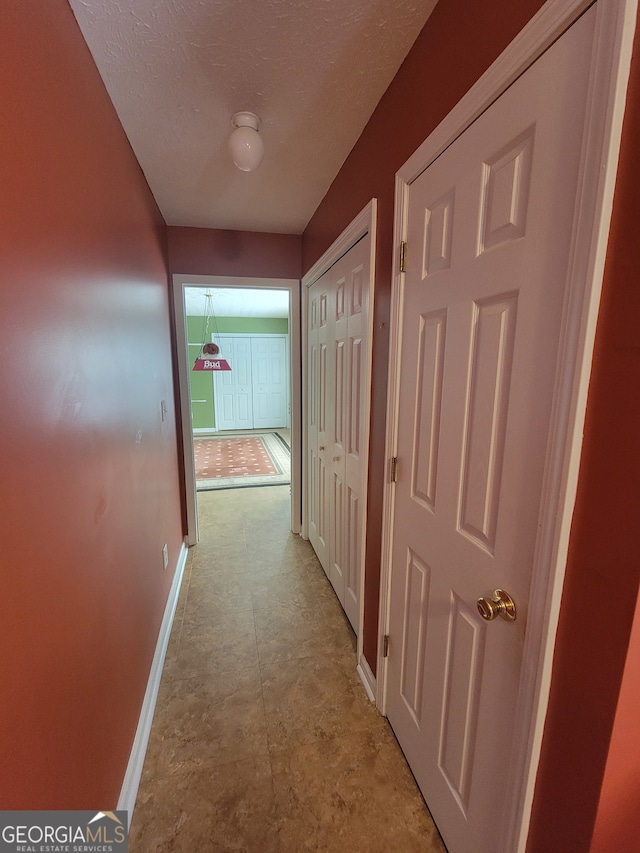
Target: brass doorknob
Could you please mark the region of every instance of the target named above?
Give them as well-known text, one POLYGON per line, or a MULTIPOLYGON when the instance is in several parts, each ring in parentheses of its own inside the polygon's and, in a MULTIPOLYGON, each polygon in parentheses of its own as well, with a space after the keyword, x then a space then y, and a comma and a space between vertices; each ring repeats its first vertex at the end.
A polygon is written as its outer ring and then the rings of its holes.
POLYGON ((494 598, 487 598, 483 597, 477 600, 477 608, 482 618, 490 622, 499 616, 508 621, 514 621, 516 618, 516 603, 506 591, 499 589, 494 592, 494 598))

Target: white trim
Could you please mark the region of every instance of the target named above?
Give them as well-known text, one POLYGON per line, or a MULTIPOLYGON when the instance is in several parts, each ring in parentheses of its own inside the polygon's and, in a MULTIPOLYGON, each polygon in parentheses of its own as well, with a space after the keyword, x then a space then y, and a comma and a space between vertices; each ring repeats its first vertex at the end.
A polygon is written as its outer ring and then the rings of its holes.
MULTIPOLYGON (((565 310, 540 520, 541 526, 536 552, 513 747, 510 751, 508 797, 502 838, 495 841, 498 853, 523 853, 526 847, 534 789, 549 694, 555 640, 571 522, 575 500, 587 394, 613 199, 638 0, 598 0, 587 109, 565 310)), ((398 260, 401 240, 405 239, 409 185, 591 4, 585 0, 549 0, 489 69, 399 171, 396 180, 396 207, 393 257, 398 260)), ((396 455, 397 444, 399 344, 402 332, 400 324, 404 275, 393 272, 392 305, 386 445, 385 458, 396 455)), ((379 651, 384 634, 388 632, 394 486, 385 481, 379 635, 379 651)), ((384 714, 386 702, 387 661, 378 657, 378 705, 384 714)))
POLYGON ((186 541, 189 546, 196 545, 199 539, 197 507, 195 467, 189 381, 188 376, 189 367, 188 360, 188 342, 186 328, 186 318, 184 285, 173 276, 173 301, 175 324, 174 332, 175 336, 178 379, 179 405, 179 414, 182 431, 182 450, 185 479, 185 491, 187 524, 186 541))
MULTIPOLYGON (((303 277, 302 286, 304 312, 302 318, 302 362, 305 370, 303 396, 304 403, 303 416, 303 451, 304 469, 306 473, 307 452, 306 437, 308 433, 307 355, 308 339, 308 289, 361 239, 369 233, 370 239, 370 270, 369 279, 368 338, 365 391, 365 408, 362 461, 362 525, 360 543, 359 629, 357 633, 357 661, 364 661, 363 644, 366 542, 369 468, 369 443, 370 433, 373 337, 377 230, 377 199, 373 197, 303 277)), ((308 477, 306 477, 304 487, 302 533, 308 539, 308 477)))
POLYGON ((316 281, 348 251, 361 237, 370 232, 372 236, 372 243, 374 243, 376 221, 377 215, 377 198, 372 198, 368 203, 336 239, 331 245, 302 278, 302 286, 307 289, 316 281))
POLYGON ((197 286, 272 289, 287 289, 290 295, 289 316, 289 345, 291 421, 291 529, 295 534, 300 532, 302 523, 301 422, 301 388, 300 283, 298 279, 283 279, 211 276, 174 274, 172 280, 177 358, 180 414, 183 438, 182 447, 185 475, 187 521, 187 543, 193 546, 198 540, 197 504, 193 444, 193 437, 189 391, 184 287, 197 286))
POLYGON ((388 659, 384 657, 384 637, 388 631, 390 615, 390 577, 393 540, 393 519, 395 503, 395 488, 390 475, 390 460, 397 455, 398 394, 400 363, 400 343, 403 331, 403 320, 402 303, 404 295, 404 275, 400 271, 401 265, 400 260, 401 246, 407 230, 409 185, 397 175, 395 179, 393 268, 390 313, 390 328, 385 446, 383 494, 383 509, 381 539, 381 570, 378 627, 377 685, 376 704, 381 713, 386 714, 387 669, 388 659))
POLYGON ((363 684, 366 694, 371 702, 376 702, 376 679, 365 657, 361 654, 357 668, 357 672, 363 684))
POLYGON ((127 810, 129 827, 132 818, 150 734, 164 663, 176 609, 188 553, 187 545, 183 543, 179 552, 173 579, 157 641, 146 690, 132 747, 116 810, 127 810))

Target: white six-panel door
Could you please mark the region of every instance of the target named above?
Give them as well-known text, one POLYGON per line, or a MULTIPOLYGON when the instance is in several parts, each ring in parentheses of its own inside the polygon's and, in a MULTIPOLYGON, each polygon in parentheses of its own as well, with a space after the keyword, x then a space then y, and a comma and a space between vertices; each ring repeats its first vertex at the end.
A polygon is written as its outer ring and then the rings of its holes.
POLYGON ((387 714, 450 853, 476 853, 498 849, 531 580, 574 218, 594 14, 589 11, 410 186, 407 232, 407 269, 404 288, 398 426, 398 477, 394 507, 390 603, 387 714), (491 598, 500 587, 516 600, 517 620, 483 621, 475 604, 479 597, 491 598))
POLYGON ((356 633, 359 627, 360 610, 361 560, 365 465, 364 447, 367 370, 369 274, 370 240, 364 237, 310 287, 308 324, 309 404, 309 538, 356 633))

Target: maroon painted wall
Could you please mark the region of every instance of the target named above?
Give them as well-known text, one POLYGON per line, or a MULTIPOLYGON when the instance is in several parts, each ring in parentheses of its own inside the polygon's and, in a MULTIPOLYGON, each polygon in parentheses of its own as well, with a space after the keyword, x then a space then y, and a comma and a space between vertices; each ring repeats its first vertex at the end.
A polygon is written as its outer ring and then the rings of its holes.
POLYGON ((598 808, 590 853, 609 853, 613 851, 627 853, 637 850, 640 836, 640 752, 638 745, 638 711, 640 704, 640 598, 638 598, 631 639, 622 683, 598 808))
MULTIPOLYGON (((633 679, 640 684, 640 666, 624 672, 625 663, 632 667, 638 651, 626 661, 640 582, 639 534, 640 480, 640 289, 638 285, 640 250, 636 227, 640 217, 640 175, 637 140, 640 136, 640 36, 637 32, 623 132, 623 138, 591 379, 578 488, 555 653, 551 694, 535 799, 529 853, 548 853, 550 840, 564 853, 611 850, 617 853, 635 853, 639 846, 638 835, 614 845, 612 834, 607 848, 602 846, 602 822, 616 824, 619 818, 608 785, 623 771, 624 752, 618 748, 621 728, 626 738, 626 766, 633 765, 636 779, 635 826, 640 812, 640 716, 636 705, 634 718, 619 723, 615 740, 610 746, 621 686, 633 679), (597 812, 600 825, 596 847, 589 847, 597 812), (601 793, 606 766, 608 782, 601 793)), ((624 837, 630 827, 618 827, 624 837)))
POLYGON ((372 197, 378 198, 378 242, 377 246, 374 315, 372 412, 370 437, 368 522, 366 550, 366 588, 363 633, 365 657, 375 674, 376 664, 386 406, 386 392, 393 230, 394 183, 397 171, 523 27, 543 3, 539 0, 440 0, 398 73, 377 107, 361 136, 303 234, 303 272, 307 271, 318 258, 372 197))
POLYGON ((132 744, 168 592, 182 541, 168 307, 165 226, 124 134, 66 0, 3 0, 0 16, 0 197, 0 296, 2 473, 0 477, 2 601, 0 628, 0 809, 112 808, 116 805, 132 744), (161 547, 169 545, 169 570, 163 571, 161 547), (169 415, 161 424, 160 399, 167 400, 169 415))
POLYGON ((301 275, 301 250, 302 238, 298 235, 288 235, 170 226, 167 229, 170 270, 172 274, 212 275, 223 276, 300 279, 301 275))

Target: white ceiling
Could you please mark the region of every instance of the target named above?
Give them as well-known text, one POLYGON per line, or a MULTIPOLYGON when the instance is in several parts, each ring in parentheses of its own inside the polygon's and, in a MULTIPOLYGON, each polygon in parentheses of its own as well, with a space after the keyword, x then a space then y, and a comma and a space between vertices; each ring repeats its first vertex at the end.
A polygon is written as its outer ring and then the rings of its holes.
MULTIPOLYGON (((190 316, 208 316, 212 318, 227 317, 286 318, 289 314, 289 290, 250 289, 214 287, 207 288, 203 287, 187 286, 185 290, 185 313, 190 316)), ((214 324, 210 322, 210 329, 214 331, 214 324)))
POLYGON ((437 0, 69 0, 125 130, 167 224, 297 234, 303 231, 431 12, 437 0), (259 115, 266 154, 260 168, 249 174, 233 167, 226 146, 233 112, 249 110, 259 115))

